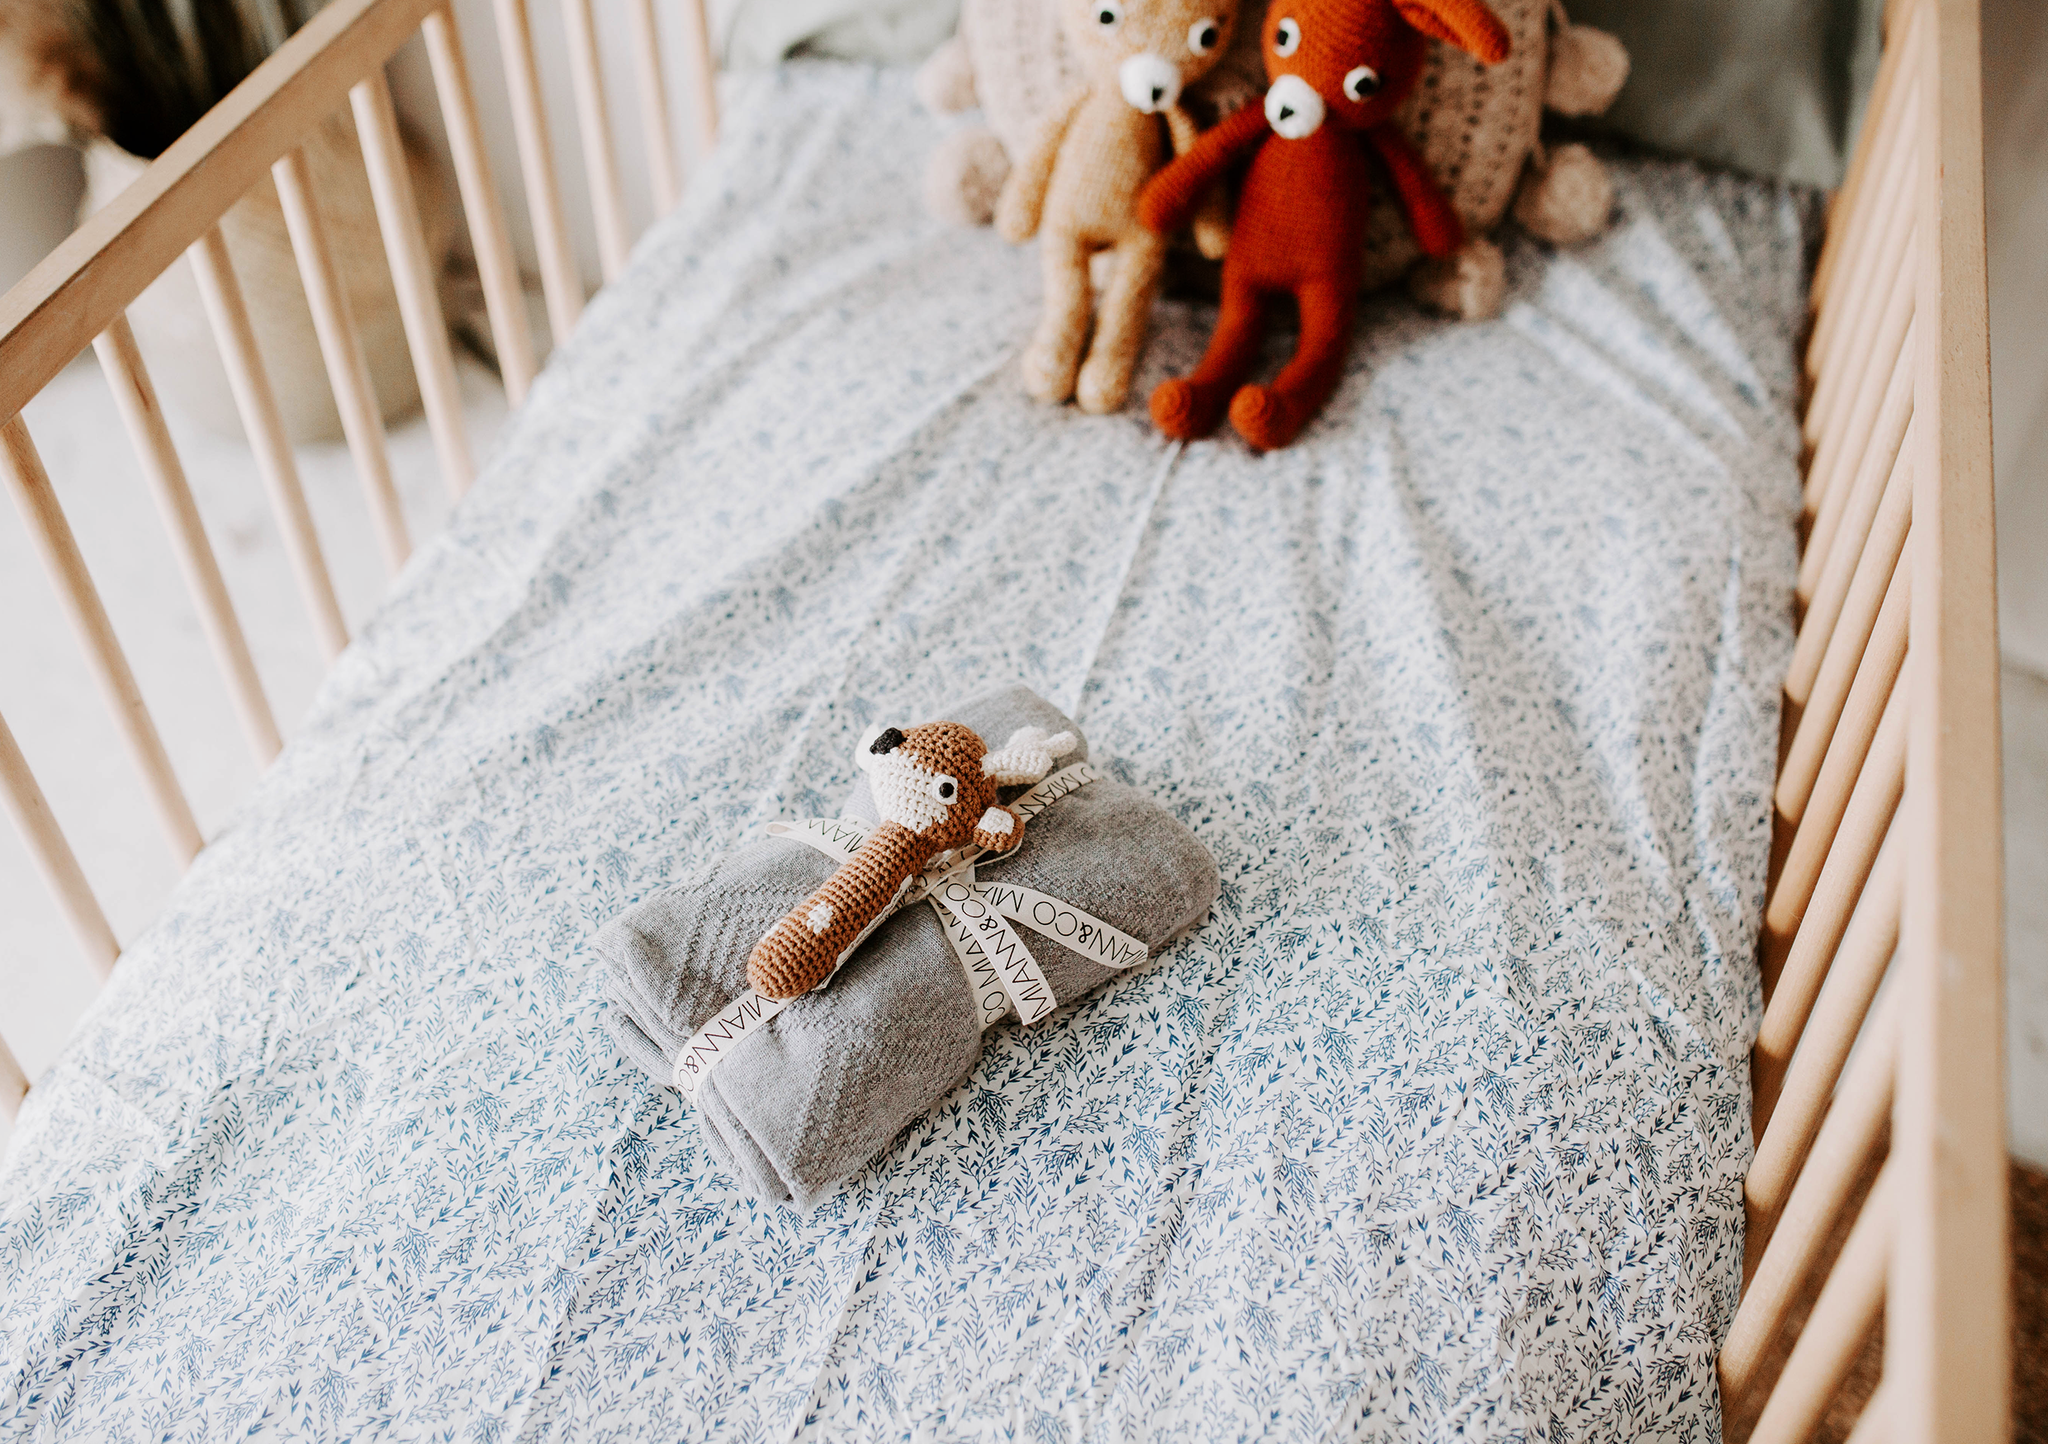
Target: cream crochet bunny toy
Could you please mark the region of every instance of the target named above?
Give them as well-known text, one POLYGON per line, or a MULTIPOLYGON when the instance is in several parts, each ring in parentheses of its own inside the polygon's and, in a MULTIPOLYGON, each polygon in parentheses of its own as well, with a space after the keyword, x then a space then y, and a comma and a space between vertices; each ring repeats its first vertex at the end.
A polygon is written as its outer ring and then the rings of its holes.
POLYGON ((856 763, 866 772, 880 822, 817 891, 777 922, 753 949, 746 968, 750 988, 775 1000, 799 997, 822 983, 904 897, 910 883, 943 853, 973 847, 994 853, 1010 852, 1023 838, 1024 819, 998 801, 1000 788, 1039 782, 1078 742, 1071 731, 1051 735, 1037 727, 1019 728, 1002 748, 992 753, 972 728, 942 720, 903 731, 892 727, 868 735, 856 752, 856 763))
MULTIPOLYGON (((1489 0, 1511 35, 1511 54, 1498 66, 1486 67, 1452 46, 1433 44, 1420 83, 1395 119, 1446 192, 1471 238, 1463 249, 1443 262, 1423 262, 1399 208, 1383 197, 1375 203, 1365 242, 1364 285, 1370 290, 1403 278, 1424 304, 1471 320, 1496 313, 1504 290, 1503 256, 1487 235, 1510 213, 1527 232, 1553 244, 1575 244, 1603 230, 1612 206, 1612 184, 1599 160, 1580 144, 1543 147, 1539 134, 1544 111, 1572 117, 1596 114, 1609 106, 1628 74, 1628 54, 1611 35, 1569 22, 1559 0, 1489 0)), ((938 216, 964 223, 987 224, 1003 181, 1038 118, 1082 72, 1059 27, 1059 0, 964 0, 958 32, 918 73, 918 90, 927 107, 942 114, 980 108, 982 124, 956 127, 939 142, 926 171, 926 205, 938 216)), ((1224 113, 1263 92, 1266 80, 1258 41, 1267 4, 1250 0, 1241 7, 1235 44, 1183 104, 1224 113)))
MULTIPOLYGON (((1032 396, 1054 403, 1073 397, 1086 412, 1107 413, 1123 406, 1165 259, 1167 243, 1135 220, 1135 195, 1167 158, 1195 143, 1196 125, 1179 103, 1184 87, 1213 68, 1232 40, 1237 0, 1058 0, 1065 38, 1082 65, 1083 81, 1069 89, 1042 118, 1001 187, 994 214, 997 230, 1015 244, 1038 235, 1045 293, 1041 320, 1022 358, 1025 387, 1032 396), (1091 258, 1101 250, 1113 253, 1114 267, 1099 305, 1092 307, 1091 258)), ((1196 240, 1208 255, 1220 255, 1228 234, 1215 205, 1195 219, 1196 240)))

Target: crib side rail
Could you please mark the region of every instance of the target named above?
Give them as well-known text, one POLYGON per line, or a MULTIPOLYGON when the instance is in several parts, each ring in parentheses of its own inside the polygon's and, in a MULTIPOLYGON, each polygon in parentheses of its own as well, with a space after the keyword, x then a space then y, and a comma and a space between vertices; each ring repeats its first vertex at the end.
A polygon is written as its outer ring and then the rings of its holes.
POLYGON ((1748 1228, 1743 1296, 1719 1363, 1731 1438, 1775 1441, 1811 1438, 1882 1321, 1883 1371, 1853 1438, 1924 1442, 2009 1437, 1999 729, 1978 17, 1976 0, 1892 0, 1883 61, 1852 167, 1834 205, 1813 288, 1804 551, 1796 596, 1803 615, 1787 683, 1774 847, 1761 949, 1767 1011, 1752 1060, 1757 1150, 1745 1190, 1748 1228))
MULTIPOLYGON (((199 828, 23 418, 22 409, 86 347, 93 348, 130 436, 247 742, 260 770, 279 752, 282 739, 126 315, 140 294, 181 258, 191 268, 317 644, 331 661, 349 640, 221 223, 234 204, 267 176, 275 185, 331 388, 388 571, 395 572, 411 550, 367 366, 302 147, 315 129, 345 106, 351 114, 441 474, 459 498, 474 469, 449 342, 383 67, 417 32, 424 41, 507 397, 517 406, 537 367, 521 285, 450 0, 334 0, 0 300, 0 487, 10 493, 83 649, 180 870, 203 845, 199 828)), ((494 0, 494 17, 549 318, 557 339, 572 331, 585 301, 556 176, 527 0, 494 0)), ((110 973, 120 946, 22 752, 0 716, 0 797, 97 976, 110 973)), ((565 37, 606 280, 620 270, 630 241, 590 0, 564 0, 565 37)), ((658 42, 657 0, 632 0, 634 78, 656 206, 672 205, 681 183, 658 42)), ((717 120, 711 52, 702 0, 680 0, 669 19, 683 27, 700 143, 708 147, 717 120)), ((12 1117, 30 1085, 0 1040, 0 1111, 12 1117)))

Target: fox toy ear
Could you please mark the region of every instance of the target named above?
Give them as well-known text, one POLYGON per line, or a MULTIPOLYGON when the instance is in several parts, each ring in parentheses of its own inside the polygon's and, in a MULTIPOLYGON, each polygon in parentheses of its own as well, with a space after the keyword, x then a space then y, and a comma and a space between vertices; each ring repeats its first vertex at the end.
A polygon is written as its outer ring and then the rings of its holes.
POLYGON ((982 773, 1000 786, 1010 786, 1037 782, 1050 772, 1056 759, 1077 747, 1077 737, 1067 730, 1052 736, 1041 728, 1027 726, 1014 732, 1003 748, 987 754, 982 761, 982 773))
POLYGON ((1507 57, 1511 42, 1504 24, 1482 0, 1393 0, 1395 7, 1406 21, 1418 31, 1464 50, 1487 65, 1496 64, 1507 57))

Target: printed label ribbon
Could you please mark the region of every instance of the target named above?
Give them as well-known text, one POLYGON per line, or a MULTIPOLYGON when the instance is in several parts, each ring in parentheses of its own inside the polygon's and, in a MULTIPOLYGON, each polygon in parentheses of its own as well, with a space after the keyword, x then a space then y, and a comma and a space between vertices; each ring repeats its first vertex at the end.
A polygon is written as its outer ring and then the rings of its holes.
MULTIPOLYGON (((1140 940, 1062 900, 1026 887, 978 880, 974 873, 981 849, 969 848, 944 855, 906 888, 888 910, 919 899, 931 901, 948 942, 964 970, 983 1031, 1013 1012, 1028 1027, 1055 1010, 1058 1001, 1030 949, 1008 924, 1016 922, 1102 966, 1123 970, 1147 958, 1148 948, 1140 940)), ((703 1078, 753 1032, 765 1026, 787 1004, 749 991, 714 1015, 678 1052, 674 1068, 675 1085, 693 1098, 703 1078)), ((770 822, 768 834, 801 842, 841 862, 854 855, 870 828, 860 820, 841 817, 770 822)), ((1059 770, 1030 788, 1010 806, 1027 820, 1100 776, 1084 761, 1059 770)))

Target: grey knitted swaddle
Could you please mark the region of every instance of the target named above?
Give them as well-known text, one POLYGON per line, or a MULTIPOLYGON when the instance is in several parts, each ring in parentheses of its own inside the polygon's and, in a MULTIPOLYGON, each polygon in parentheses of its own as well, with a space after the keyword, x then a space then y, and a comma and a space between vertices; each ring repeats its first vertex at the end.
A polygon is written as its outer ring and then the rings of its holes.
MULTIPOLYGON (((870 937, 822 990, 797 999, 744 1041, 696 1086, 695 1103, 706 1142, 758 1194, 809 1209, 966 1077, 980 1057, 983 1031, 967 978, 931 906, 920 903, 898 912, 870 937)), ((595 939, 612 1005, 607 1020, 623 1050, 663 1084, 671 1082, 674 1057, 701 1025, 746 991, 747 954, 768 928, 818 887, 837 864, 800 840, 769 837, 739 848, 691 881, 647 900, 607 925, 595 939)), ((1030 887, 1071 904, 1157 949, 1205 917, 1221 886, 1213 859, 1190 831, 1140 791, 1100 776, 1032 817, 1017 850, 987 865, 984 880, 1030 887)), ((1028 688, 1014 686, 978 696, 937 714, 973 728, 994 748, 1021 726, 1081 731, 1028 688)), ((1027 929, 1019 929, 1059 1002, 1069 1003, 1114 975, 1113 971, 1027 929)), ((844 807, 845 815, 872 824, 877 815, 864 777, 844 807)), ((1086 738, 1062 763, 1086 760, 1086 738)))

